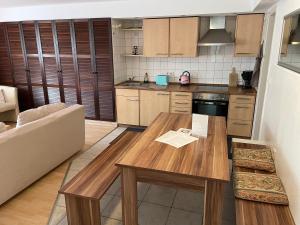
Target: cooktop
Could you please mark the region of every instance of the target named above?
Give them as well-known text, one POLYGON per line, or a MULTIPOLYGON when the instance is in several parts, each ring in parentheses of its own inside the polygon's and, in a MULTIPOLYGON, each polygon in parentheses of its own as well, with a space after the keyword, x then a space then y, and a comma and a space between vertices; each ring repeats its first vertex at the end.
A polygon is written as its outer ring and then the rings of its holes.
POLYGON ((202 86, 197 86, 195 90, 195 92, 208 92, 212 91, 213 92, 217 91, 220 92, 228 92, 228 87, 224 86, 220 86, 206 85, 200 85, 202 86))

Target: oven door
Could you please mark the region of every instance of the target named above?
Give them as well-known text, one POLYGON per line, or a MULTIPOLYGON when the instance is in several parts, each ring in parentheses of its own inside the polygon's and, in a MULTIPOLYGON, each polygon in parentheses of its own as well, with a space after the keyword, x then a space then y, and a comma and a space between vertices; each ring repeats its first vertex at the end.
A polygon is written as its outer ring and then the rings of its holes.
POLYGON ((209 100, 209 101, 204 100, 200 100, 194 99, 193 101, 192 112, 194 113, 207 115, 216 116, 222 116, 227 117, 228 109, 228 102, 222 101, 213 101, 209 100))

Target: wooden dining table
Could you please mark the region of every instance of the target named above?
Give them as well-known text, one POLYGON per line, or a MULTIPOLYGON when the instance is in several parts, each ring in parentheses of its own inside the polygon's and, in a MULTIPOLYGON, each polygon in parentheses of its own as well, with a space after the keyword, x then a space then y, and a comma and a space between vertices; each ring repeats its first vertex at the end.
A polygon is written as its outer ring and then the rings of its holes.
POLYGON ((192 128, 192 115, 168 113, 161 113, 143 133, 138 140, 117 163, 121 171, 122 185, 123 225, 138 225, 137 190, 137 182, 145 182, 150 183, 204 191, 204 205, 203 224, 200 220, 198 225, 221 225, 222 217, 224 194, 224 185, 230 181, 227 148, 226 122, 224 117, 208 116, 208 134, 206 138, 201 138, 180 148, 175 148, 170 145, 155 141, 156 138, 171 130, 177 131, 180 128, 192 128))

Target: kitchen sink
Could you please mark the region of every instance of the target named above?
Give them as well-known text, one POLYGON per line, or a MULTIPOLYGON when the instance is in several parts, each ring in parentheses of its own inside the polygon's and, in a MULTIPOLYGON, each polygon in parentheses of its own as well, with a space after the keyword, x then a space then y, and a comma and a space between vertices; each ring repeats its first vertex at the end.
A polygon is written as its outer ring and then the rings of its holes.
POLYGON ((150 84, 138 82, 127 82, 121 85, 133 87, 140 86, 147 86, 150 84))

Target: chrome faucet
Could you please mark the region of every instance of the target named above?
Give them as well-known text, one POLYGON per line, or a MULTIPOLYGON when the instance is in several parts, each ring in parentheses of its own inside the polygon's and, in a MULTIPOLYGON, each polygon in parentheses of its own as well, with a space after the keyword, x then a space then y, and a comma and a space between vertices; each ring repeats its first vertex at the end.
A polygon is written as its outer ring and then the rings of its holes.
POLYGON ((131 76, 133 77, 129 77, 128 80, 130 81, 134 81, 135 77, 136 76, 131 76))

